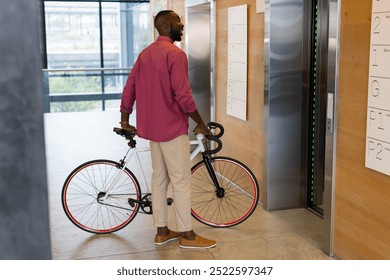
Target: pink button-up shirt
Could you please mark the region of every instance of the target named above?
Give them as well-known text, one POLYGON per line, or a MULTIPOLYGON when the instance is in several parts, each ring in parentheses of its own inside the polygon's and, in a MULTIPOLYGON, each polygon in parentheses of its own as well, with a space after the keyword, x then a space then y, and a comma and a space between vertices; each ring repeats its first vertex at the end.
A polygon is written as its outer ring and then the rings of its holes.
POLYGON ((183 134, 188 134, 189 121, 186 113, 192 112, 196 110, 196 105, 193 98, 188 76, 188 62, 186 54, 179 48, 175 46, 170 38, 165 36, 159 36, 156 41, 143 50, 139 56, 130 73, 123 91, 120 112, 132 113, 135 100, 136 104, 137 134, 141 137, 156 142, 164 142, 169 141, 183 134))

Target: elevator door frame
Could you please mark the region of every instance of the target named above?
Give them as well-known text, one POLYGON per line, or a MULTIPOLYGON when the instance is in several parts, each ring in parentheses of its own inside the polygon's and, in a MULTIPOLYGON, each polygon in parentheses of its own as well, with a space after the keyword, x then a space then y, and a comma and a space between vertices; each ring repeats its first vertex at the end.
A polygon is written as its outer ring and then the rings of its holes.
MULTIPOLYGON (((304 55, 310 52, 310 30, 306 23, 310 21, 309 12, 311 1, 299 0, 266 0, 265 4, 264 73, 264 115, 265 123, 264 168, 265 198, 264 207, 267 211, 307 207, 307 198, 309 154, 307 150, 308 142, 308 95, 310 84, 309 57, 304 55), (301 32, 296 31, 297 27, 301 32)), ((326 109, 328 105, 336 112, 337 88, 337 61, 339 14, 339 0, 319 1, 321 10, 320 19, 329 28, 329 32, 320 26, 320 37, 329 48, 321 58, 321 62, 325 70, 320 72, 320 88, 322 95, 328 96, 328 92, 332 96, 335 104, 327 104, 328 98, 322 101, 326 109)), ((332 129, 325 131, 325 151, 323 172, 324 182, 323 205, 323 237, 322 250, 332 256, 333 224, 334 170, 335 148, 336 114, 324 120, 331 123, 332 129)))

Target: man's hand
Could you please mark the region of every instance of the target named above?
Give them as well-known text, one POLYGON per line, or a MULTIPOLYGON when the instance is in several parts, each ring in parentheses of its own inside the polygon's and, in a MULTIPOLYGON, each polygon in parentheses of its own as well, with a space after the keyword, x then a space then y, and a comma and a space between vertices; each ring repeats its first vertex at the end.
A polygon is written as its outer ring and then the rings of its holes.
POLYGON ((193 129, 194 134, 199 134, 210 135, 211 133, 211 132, 207 126, 204 123, 200 115, 199 114, 198 110, 195 110, 195 111, 187 113, 186 114, 193 120, 197 123, 197 125, 194 130, 193 129))
POLYGON ((133 132, 135 133, 137 132, 135 127, 127 123, 121 123, 121 128, 127 131, 133 132))
POLYGON ((210 135, 211 133, 211 132, 207 126, 205 125, 200 125, 198 124, 193 131, 195 135, 199 134, 210 135))
POLYGON ((129 122, 129 114, 125 112, 121 112, 121 121, 119 122, 121 126, 121 128, 127 131, 133 132, 135 133, 137 132, 135 127, 130 125, 129 122))

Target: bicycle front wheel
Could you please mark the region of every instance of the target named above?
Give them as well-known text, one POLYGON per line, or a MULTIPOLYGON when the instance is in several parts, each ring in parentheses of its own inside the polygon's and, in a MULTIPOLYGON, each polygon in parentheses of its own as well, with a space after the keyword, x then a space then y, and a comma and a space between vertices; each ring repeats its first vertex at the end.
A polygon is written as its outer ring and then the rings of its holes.
POLYGON ((216 189, 205 165, 204 159, 192 167, 192 215, 195 219, 204 224, 215 227, 229 227, 237 225, 246 220, 253 212, 257 205, 259 197, 259 189, 257 181, 251 170, 242 163, 237 160, 226 157, 213 157, 211 160, 214 171, 220 186, 224 191, 223 196, 217 196, 216 189))
POLYGON ((137 213, 140 205, 136 203, 131 206, 128 201, 129 198, 140 200, 141 194, 139 183, 131 171, 126 168, 123 170, 117 162, 108 160, 93 160, 85 163, 76 168, 67 178, 62 189, 62 205, 65 213, 72 223, 81 229, 88 232, 100 234, 113 232, 123 228, 133 220, 137 213), (109 187, 110 193, 106 195, 109 187), (103 196, 106 199, 102 200, 103 196))

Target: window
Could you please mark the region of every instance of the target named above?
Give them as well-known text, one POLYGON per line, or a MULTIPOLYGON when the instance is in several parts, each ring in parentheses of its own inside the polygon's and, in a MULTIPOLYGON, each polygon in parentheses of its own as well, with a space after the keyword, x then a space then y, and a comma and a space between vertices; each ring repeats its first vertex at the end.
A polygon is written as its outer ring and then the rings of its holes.
POLYGON ((45 43, 45 59, 46 63, 44 71, 45 87, 45 112, 89 111, 118 109, 122 90, 128 74, 140 52, 144 48, 152 41, 152 35, 150 25, 150 10, 148 1, 48 1, 44 1, 45 43))

